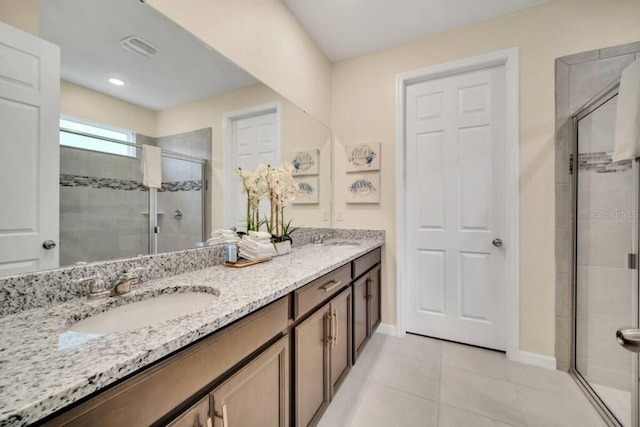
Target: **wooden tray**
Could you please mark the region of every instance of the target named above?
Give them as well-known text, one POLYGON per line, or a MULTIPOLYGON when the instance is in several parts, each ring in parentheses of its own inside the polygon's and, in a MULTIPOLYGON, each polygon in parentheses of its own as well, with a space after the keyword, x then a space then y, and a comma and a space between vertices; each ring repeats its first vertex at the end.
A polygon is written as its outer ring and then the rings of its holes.
POLYGON ((272 260, 272 257, 266 257, 268 258, 263 258, 252 260, 247 260, 242 258, 237 261, 239 262, 234 263, 230 263, 226 262, 224 265, 228 267, 237 268, 242 268, 254 265, 272 260))

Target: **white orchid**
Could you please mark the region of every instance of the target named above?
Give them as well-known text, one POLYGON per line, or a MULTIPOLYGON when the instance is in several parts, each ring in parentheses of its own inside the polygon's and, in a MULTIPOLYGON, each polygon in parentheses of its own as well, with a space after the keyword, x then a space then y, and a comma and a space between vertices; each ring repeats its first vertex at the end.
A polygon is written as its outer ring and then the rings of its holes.
POLYGON ((253 172, 240 169, 235 173, 243 185, 244 192, 247 196, 247 224, 248 230, 258 230, 262 223, 259 216, 259 210, 260 200, 265 197, 269 200, 271 213, 266 220, 267 228, 271 233, 280 238, 286 237, 290 223, 284 224, 284 208, 295 199, 300 190, 293 177, 293 166, 288 163, 276 168, 261 163, 253 172))

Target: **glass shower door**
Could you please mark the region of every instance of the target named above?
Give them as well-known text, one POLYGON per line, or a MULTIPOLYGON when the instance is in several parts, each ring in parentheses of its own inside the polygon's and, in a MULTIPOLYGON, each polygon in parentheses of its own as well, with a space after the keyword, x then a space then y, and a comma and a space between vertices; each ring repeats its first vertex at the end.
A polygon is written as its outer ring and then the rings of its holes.
POLYGON ((577 139, 577 163, 574 194, 576 198, 574 275, 575 329, 574 357, 575 369, 584 384, 609 418, 625 426, 637 426, 637 355, 622 348, 616 341, 616 330, 624 326, 638 328, 637 271, 629 268, 630 254, 636 253, 637 229, 637 205, 635 175, 631 162, 614 165, 611 161, 614 144, 617 92, 613 91, 577 115, 576 123, 577 139))
POLYGON ((203 220, 204 216, 204 163, 163 155, 162 162, 162 189, 157 192, 158 220, 157 247, 159 253, 194 248, 203 242, 204 238, 203 220))

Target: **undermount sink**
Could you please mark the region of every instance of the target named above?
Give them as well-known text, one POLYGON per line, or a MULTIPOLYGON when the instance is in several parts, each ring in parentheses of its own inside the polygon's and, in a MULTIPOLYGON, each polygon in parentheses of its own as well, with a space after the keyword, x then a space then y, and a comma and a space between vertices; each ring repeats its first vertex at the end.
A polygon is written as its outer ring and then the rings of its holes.
POLYGON ((360 246, 360 242, 355 241, 341 240, 330 240, 324 242, 323 245, 328 246, 353 246, 355 247, 360 246))
POLYGON ((72 325, 67 331, 84 334, 106 334, 129 331, 157 324, 202 310, 216 301, 218 297, 214 294, 202 292, 181 292, 177 293, 162 294, 139 301, 128 303, 88 317, 72 325))

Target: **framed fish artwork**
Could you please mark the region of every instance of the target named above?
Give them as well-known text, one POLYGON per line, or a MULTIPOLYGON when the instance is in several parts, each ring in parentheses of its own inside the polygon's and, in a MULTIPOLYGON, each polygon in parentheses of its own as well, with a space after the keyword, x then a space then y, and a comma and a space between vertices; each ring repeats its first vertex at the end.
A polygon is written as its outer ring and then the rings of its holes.
POLYGON ((309 177, 298 177, 294 178, 300 189, 298 195, 292 203, 298 205, 303 204, 319 204, 319 178, 311 176, 309 177))
POLYGON ((356 145, 346 146, 347 165, 346 172, 352 172, 375 171, 380 171, 380 150, 381 146, 380 142, 376 142, 372 143, 364 143, 356 145))
POLYGON ((293 173, 294 176, 312 175, 319 175, 319 149, 312 149, 310 150, 301 151, 293 153, 291 162, 294 170, 293 173))
POLYGON ((380 173, 367 173, 363 174, 351 174, 347 176, 346 198, 346 202, 350 204, 380 203, 380 173))

